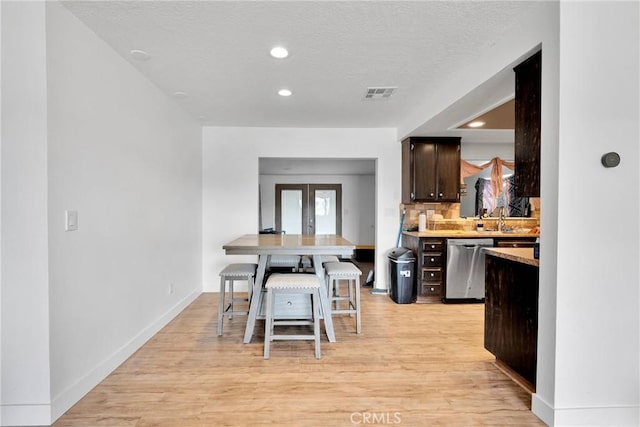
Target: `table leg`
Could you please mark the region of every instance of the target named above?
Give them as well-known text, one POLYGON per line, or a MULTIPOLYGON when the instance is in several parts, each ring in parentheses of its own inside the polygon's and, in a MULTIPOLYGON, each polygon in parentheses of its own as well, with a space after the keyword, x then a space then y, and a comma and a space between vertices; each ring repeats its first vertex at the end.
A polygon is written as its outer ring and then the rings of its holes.
POLYGON ((262 291, 266 268, 270 255, 260 255, 251 299, 249 309, 249 314, 247 320, 243 343, 250 343, 254 330, 260 304, 260 300, 262 297, 262 291))
POLYGON ((319 255, 313 255, 313 268, 320 281, 321 288, 319 293, 322 311, 326 332, 329 342, 336 342, 335 334, 332 320, 330 302, 326 290, 326 285, 323 265, 322 264, 322 257, 319 255))

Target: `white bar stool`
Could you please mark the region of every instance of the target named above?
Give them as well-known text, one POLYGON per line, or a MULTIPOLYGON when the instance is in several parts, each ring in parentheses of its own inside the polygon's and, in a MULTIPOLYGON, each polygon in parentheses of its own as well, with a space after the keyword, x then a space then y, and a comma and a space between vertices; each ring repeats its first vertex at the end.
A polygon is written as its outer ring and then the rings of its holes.
POLYGON ((356 315, 356 332, 361 333, 360 285, 360 277, 362 273, 352 262, 328 262, 323 264, 327 278, 327 291, 331 304, 331 310, 332 314, 343 314, 356 315), (340 280, 344 280, 348 281, 348 288, 347 295, 340 294, 340 280), (347 308, 340 308, 339 301, 347 301, 347 308))
POLYGON ((270 355, 270 345, 272 341, 281 340, 314 340, 315 344, 315 356, 318 360, 321 356, 320 339, 320 281, 318 277, 312 274, 296 273, 286 274, 274 273, 269 276, 265 285, 267 292, 267 299, 265 321, 265 326, 264 359, 269 359, 270 355), (312 320, 276 320, 274 313, 275 296, 279 293, 293 294, 297 293, 308 294, 311 296, 312 315, 312 320), (314 335, 304 334, 290 334, 282 335, 273 333, 275 326, 287 326, 289 325, 313 325, 314 329, 314 335))
POLYGON ((251 298, 256 272, 257 264, 249 263, 237 263, 227 265, 219 274, 221 278, 220 289, 220 297, 218 311, 218 336, 223 335, 223 320, 225 313, 231 319, 233 315, 247 315, 249 310, 237 311, 234 308, 234 302, 249 302, 251 298), (248 298, 240 298, 234 296, 234 281, 247 281, 248 289, 248 298), (225 295, 227 282, 229 285, 229 298, 227 303, 225 300, 225 295))

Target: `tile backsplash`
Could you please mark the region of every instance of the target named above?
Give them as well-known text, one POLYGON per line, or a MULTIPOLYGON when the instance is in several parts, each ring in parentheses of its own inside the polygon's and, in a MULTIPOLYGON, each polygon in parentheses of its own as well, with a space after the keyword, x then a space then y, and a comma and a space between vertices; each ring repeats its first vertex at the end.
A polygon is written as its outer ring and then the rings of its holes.
MULTIPOLYGON (((437 230, 445 229, 448 230, 469 230, 474 229, 479 220, 478 218, 460 218, 460 203, 425 203, 421 204, 400 204, 400 215, 405 208, 406 212, 403 228, 405 230, 418 230, 418 215, 422 212, 434 211, 435 214, 442 216, 442 219, 432 220, 428 220, 428 229, 437 230)), ((531 228, 539 225, 540 221, 540 216, 539 201, 536 200, 535 207, 530 218, 506 218, 506 226, 513 228, 531 228)), ((485 228, 497 228, 497 218, 493 217, 489 217, 482 220, 484 224, 485 228)))

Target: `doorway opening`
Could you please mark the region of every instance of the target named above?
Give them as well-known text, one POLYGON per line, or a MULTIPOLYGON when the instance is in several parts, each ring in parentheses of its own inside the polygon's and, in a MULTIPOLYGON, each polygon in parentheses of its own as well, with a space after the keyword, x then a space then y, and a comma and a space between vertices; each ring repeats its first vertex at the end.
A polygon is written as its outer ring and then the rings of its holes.
MULTIPOLYGON (((341 206, 336 205, 336 210, 340 215, 340 235, 356 245, 357 250, 364 247, 373 249, 375 244, 376 204, 376 190, 377 158, 294 158, 260 157, 259 162, 259 204, 257 208, 259 212, 258 230, 278 229, 276 222, 276 184, 296 184, 303 183, 313 185, 326 184, 341 185, 341 206)), ((285 226, 281 225, 287 234, 296 234, 285 226)))

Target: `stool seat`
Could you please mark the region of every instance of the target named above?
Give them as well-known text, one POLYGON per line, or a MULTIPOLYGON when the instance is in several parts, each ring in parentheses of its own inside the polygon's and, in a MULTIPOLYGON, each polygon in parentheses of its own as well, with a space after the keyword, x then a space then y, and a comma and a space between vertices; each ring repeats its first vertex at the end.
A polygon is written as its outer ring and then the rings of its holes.
POLYGON ((312 288, 319 288, 320 284, 317 276, 312 274, 296 273, 290 274, 273 274, 269 276, 265 286, 267 288, 284 288, 289 289, 312 288))
POLYGON ((234 264, 229 264, 220 272, 220 276, 233 277, 244 277, 255 276, 257 264, 249 263, 236 263, 234 264))
POLYGON ((331 314, 343 314, 356 315, 356 333, 361 333, 360 282, 361 270, 351 262, 328 262, 324 264, 325 273, 327 277, 327 292, 330 299, 331 314), (348 281, 348 291, 347 295, 341 294, 339 283, 342 279, 348 281), (341 301, 346 301, 347 307, 343 308, 339 305, 341 301))
POLYGON ((349 262, 326 262, 324 265, 325 271, 327 275, 338 276, 359 276, 362 274, 360 269, 356 267, 353 263, 349 262))
POLYGON ((218 311, 218 336, 222 336, 223 328, 224 314, 228 315, 230 319, 235 315, 248 315, 248 308, 245 310, 236 310, 234 306, 235 302, 249 302, 251 298, 257 268, 257 264, 251 263, 234 263, 226 266, 219 274, 221 278, 220 287, 220 297, 218 311), (247 281, 247 287, 248 297, 244 298, 234 297, 234 281, 247 281), (225 296, 227 285, 229 285, 229 298, 227 302, 225 296))
POLYGON ((270 345, 272 341, 281 340, 313 340, 315 344, 315 357, 320 359, 320 280, 316 275, 300 273, 289 273, 287 274, 275 273, 270 275, 266 282, 265 287, 267 291, 266 302, 264 354, 264 359, 269 359, 270 355, 270 345), (274 312, 275 298, 276 293, 297 294, 295 293, 308 294, 311 296, 312 315, 312 320, 279 320, 274 312), (314 334, 291 334, 283 335, 274 333, 275 326, 287 326, 289 325, 313 325, 314 334))

